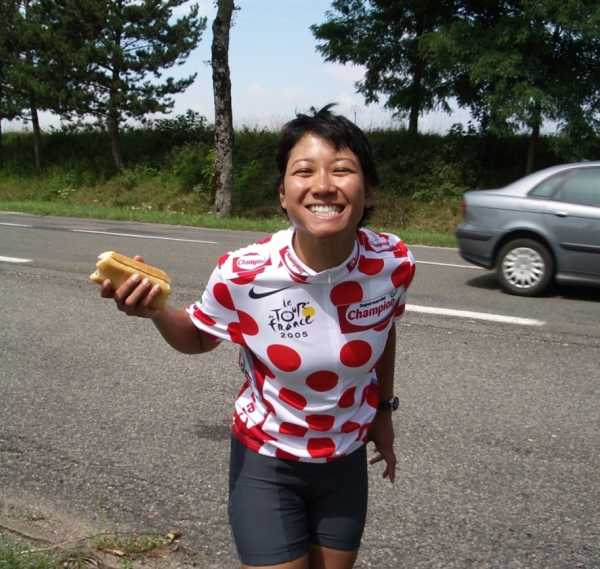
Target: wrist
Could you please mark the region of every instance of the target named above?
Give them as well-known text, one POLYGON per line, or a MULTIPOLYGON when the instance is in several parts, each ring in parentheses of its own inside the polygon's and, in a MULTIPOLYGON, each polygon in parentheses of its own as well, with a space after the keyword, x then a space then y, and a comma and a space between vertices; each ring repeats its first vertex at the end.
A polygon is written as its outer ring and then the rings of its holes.
POLYGON ((396 396, 392 396, 387 398, 381 398, 377 408, 377 412, 383 412, 390 413, 397 410, 399 407, 399 398, 396 396))

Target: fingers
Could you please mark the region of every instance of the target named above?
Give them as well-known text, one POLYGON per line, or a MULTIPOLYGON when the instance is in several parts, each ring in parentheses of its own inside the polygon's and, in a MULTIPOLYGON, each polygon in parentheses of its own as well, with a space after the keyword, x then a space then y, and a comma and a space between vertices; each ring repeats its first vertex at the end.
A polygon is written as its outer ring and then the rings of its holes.
POLYGON ((377 463, 384 459, 381 453, 376 453, 376 454, 372 456, 369 460, 369 464, 372 465, 377 463))
POLYGON ((369 460, 369 464, 372 465, 385 460, 385 468, 382 475, 383 478, 389 478, 390 482, 394 483, 395 479, 396 467, 396 458, 395 453, 391 450, 384 451, 377 451, 369 460))
POLYGON ((101 287, 101 296, 104 298, 112 298, 115 292, 111 282, 109 279, 105 279, 102 284, 101 287))
POLYGON ((147 279, 143 279, 138 275, 133 275, 120 287, 114 292, 113 297, 119 309, 120 310, 131 316, 149 316, 154 312, 151 306, 159 291, 159 287, 153 285, 147 279))

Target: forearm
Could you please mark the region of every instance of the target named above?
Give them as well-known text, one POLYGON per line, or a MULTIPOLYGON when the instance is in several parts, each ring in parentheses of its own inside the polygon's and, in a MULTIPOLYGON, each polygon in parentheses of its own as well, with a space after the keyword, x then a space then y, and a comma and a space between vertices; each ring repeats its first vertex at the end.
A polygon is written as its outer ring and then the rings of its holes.
POLYGON ((166 342, 178 351, 188 354, 204 353, 213 349, 218 345, 218 340, 209 334, 201 331, 193 324, 185 310, 186 309, 177 309, 167 306, 152 318, 153 323, 166 342))
POLYGON ((378 383, 379 397, 380 401, 385 401, 390 399, 394 394, 394 379, 395 363, 396 341, 396 333, 395 324, 392 324, 384 350, 380 358, 375 367, 378 379, 378 383))

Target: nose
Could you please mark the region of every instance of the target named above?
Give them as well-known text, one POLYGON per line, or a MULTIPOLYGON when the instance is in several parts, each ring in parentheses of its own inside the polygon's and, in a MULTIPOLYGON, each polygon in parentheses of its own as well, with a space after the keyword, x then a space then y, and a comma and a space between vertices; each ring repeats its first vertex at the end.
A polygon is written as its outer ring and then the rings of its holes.
POLYGON ((334 185, 329 174, 326 170, 320 170, 317 174, 314 184, 314 192, 318 194, 325 194, 334 193, 336 190, 334 185))

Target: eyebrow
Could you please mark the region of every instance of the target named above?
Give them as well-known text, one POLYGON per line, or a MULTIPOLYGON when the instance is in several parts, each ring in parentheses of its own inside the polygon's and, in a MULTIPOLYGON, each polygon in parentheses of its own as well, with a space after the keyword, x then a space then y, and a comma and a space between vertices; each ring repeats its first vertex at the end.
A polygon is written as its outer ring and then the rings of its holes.
MULTIPOLYGON (((354 158, 350 157, 338 157, 333 160, 333 162, 348 161, 352 162, 353 164, 357 164, 358 162, 354 158)), ((302 158, 295 159, 291 164, 293 167, 296 163, 301 162, 308 162, 312 163, 316 161, 312 158, 308 158, 300 157, 302 158)))

